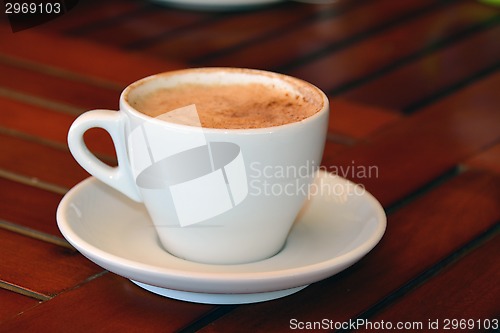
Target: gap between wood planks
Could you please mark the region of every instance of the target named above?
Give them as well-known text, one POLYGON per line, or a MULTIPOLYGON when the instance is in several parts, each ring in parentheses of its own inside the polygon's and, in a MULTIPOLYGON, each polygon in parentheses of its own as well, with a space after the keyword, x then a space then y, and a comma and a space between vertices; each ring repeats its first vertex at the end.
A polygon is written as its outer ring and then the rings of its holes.
MULTIPOLYGON (((473 25, 462 31, 426 46, 422 49, 394 61, 390 64, 362 77, 343 84, 340 87, 329 90, 327 94, 335 96, 379 78, 386 74, 413 62, 446 47, 451 45, 458 40, 488 29, 500 23, 500 15, 497 15, 488 20, 478 23, 480 24, 473 25)), ((426 103, 412 105, 406 108, 403 112, 406 113, 410 113, 419 108, 429 104, 430 101, 426 103)))
POLYGON ((46 108, 55 111, 67 114, 74 115, 79 115, 83 113, 86 109, 78 107, 73 106, 65 103, 57 102, 48 99, 35 96, 22 92, 8 88, 0 87, 0 96, 36 106, 46 108))
POLYGON ((0 219, 0 228, 25 236, 35 239, 40 240, 44 242, 64 247, 73 251, 76 251, 76 249, 68 243, 65 239, 34 229, 20 225, 0 219))
MULTIPOLYGON (((43 137, 27 134, 23 132, 7 128, 0 126, 0 134, 2 134, 16 138, 26 141, 31 142, 54 149, 62 151, 69 152, 69 149, 67 145, 59 142, 43 138, 43 137)), ((115 158, 105 154, 99 153, 92 153, 102 161, 108 164, 112 165, 116 162, 115 158)))
POLYGON ((300 29, 315 21, 320 20, 328 19, 339 16, 359 6, 368 1, 369 0, 358 0, 360 1, 350 2, 341 7, 330 8, 320 12, 316 12, 306 17, 299 22, 294 22, 279 28, 262 36, 258 36, 254 37, 232 46, 216 51, 207 54, 201 57, 193 59, 190 63, 197 65, 201 65, 204 63, 212 61, 216 59, 220 56, 226 55, 260 43, 279 38, 281 35, 295 31, 300 29))
MULTIPOLYGON (((108 273, 108 271, 104 270, 87 278, 78 284, 67 290, 62 291, 56 295, 50 296, 35 292, 31 290, 0 280, 0 288, 25 296, 38 300, 42 302, 48 301, 57 296, 61 294, 78 288, 87 283, 108 273)), ((37 306, 39 305, 34 305, 37 306)))
POLYGON ((2 63, 11 66, 29 70, 35 72, 60 78, 67 80, 85 83, 98 87, 113 90, 119 92, 123 91, 123 85, 112 81, 95 77, 89 76, 79 73, 33 61, 28 60, 3 54, 0 54, 0 63, 2 63))
POLYGON ((411 20, 424 15, 430 12, 457 0, 441 0, 432 4, 401 15, 392 20, 382 23, 372 28, 367 31, 363 31, 348 38, 340 41, 338 41, 324 47, 317 51, 300 58, 279 66, 273 69, 275 71, 282 72, 286 72, 320 58, 331 53, 345 48, 365 39, 383 32, 409 20, 411 20))

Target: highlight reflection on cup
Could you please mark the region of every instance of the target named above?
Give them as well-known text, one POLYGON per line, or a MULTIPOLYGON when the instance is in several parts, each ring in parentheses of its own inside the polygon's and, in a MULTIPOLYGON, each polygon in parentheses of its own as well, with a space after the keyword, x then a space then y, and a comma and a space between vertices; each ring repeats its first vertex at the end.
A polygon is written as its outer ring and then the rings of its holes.
POLYGON ((228 211, 242 202, 248 194, 248 184, 244 161, 240 147, 236 143, 226 142, 207 142, 202 130, 200 121, 194 105, 164 114, 169 116, 159 116, 160 119, 192 126, 198 124, 195 134, 191 133, 185 144, 178 141, 183 138, 176 137, 170 144, 167 139, 161 144, 152 138, 159 132, 164 136, 160 123, 145 123, 131 131, 129 138, 130 149, 145 152, 143 158, 137 160, 133 167, 136 179, 136 183, 145 193, 150 192, 163 201, 165 206, 171 205, 176 215, 177 221, 165 221, 165 226, 179 226, 184 227, 199 223, 228 211))

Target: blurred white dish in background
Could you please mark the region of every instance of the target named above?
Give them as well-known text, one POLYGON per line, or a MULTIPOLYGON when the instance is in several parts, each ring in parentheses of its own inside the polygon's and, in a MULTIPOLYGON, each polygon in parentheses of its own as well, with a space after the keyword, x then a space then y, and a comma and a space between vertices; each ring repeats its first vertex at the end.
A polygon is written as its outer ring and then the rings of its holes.
MULTIPOLYGON (((155 3, 185 9, 198 10, 223 11, 249 9, 260 6, 273 4, 286 1, 284 0, 151 0, 155 3)), ((327 4, 335 2, 337 0, 292 0, 290 1, 312 4, 327 4)))
POLYGON ((272 4, 285 1, 283 0, 152 0, 154 3, 166 5, 185 9, 200 10, 210 10, 214 11, 223 10, 234 10, 252 8, 258 6, 272 4))

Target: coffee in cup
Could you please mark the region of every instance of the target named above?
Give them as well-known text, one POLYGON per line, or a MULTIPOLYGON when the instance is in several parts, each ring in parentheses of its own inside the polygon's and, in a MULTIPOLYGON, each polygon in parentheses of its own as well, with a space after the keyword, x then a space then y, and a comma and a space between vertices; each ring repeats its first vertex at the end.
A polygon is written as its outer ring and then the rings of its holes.
POLYGON ((310 96, 305 96, 282 89, 276 89, 260 83, 240 84, 221 84, 211 85, 210 84, 184 84, 169 88, 161 88, 131 101, 131 106, 140 112, 153 117, 157 117, 167 112, 191 105, 195 105, 202 127, 209 128, 232 129, 241 129, 258 128, 278 126, 302 120, 309 117, 321 109, 323 105, 310 96))

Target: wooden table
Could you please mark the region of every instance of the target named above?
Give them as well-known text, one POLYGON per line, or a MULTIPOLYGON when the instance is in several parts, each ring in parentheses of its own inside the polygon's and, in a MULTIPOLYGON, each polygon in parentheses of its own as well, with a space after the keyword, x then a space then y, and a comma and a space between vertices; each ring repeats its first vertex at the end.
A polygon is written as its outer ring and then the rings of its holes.
MULTIPOLYGON (((316 5, 287 2, 240 12, 207 12, 172 9, 137 0, 83 1, 59 19, 13 34, 4 15, 0 15, 0 321, 0 332, 171 332, 273 332, 295 330, 327 319, 330 329, 364 319, 374 325, 401 323, 414 328, 421 322, 424 332, 439 325, 439 330, 473 324, 475 331, 492 330, 500 315, 500 234, 500 8, 470 0, 339 0, 331 4, 316 5), (348 173, 346 177, 365 186, 383 205, 388 215, 387 231, 379 245, 353 267, 286 298, 257 304, 220 306, 196 304, 164 298, 140 289, 128 280, 103 269, 86 259, 66 242, 57 228, 55 214, 57 205, 67 190, 88 176, 72 158, 65 143, 68 127, 79 114, 94 107, 116 109, 120 90, 133 81, 152 73, 196 66, 237 66, 272 70, 302 78, 322 88, 331 99, 332 112, 323 163, 324 167, 376 166, 378 173, 370 178, 348 173)), ((105 160, 114 162, 113 148, 108 137, 97 129, 88 136, 89 145, 105 160)), ((354 328, 344 325, 344 332, 354 328)))

